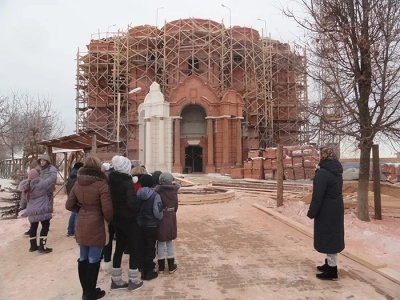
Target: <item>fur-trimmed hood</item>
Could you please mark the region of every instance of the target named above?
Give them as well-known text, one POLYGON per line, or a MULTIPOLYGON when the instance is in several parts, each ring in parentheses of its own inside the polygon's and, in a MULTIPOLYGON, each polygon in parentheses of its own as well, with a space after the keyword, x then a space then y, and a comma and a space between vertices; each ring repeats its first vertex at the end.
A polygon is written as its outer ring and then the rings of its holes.
POLYGON ((179 190, 181 186, 180 185, 180 184, 173 182, 172 184, 168 184, 158 185, 154 188, 156 192, 158 192, 163 189, 170 190, 179 190))
POLYGON ((100 170, 98 169, 81 167, 78 171, 78 177, 77 181, 78 181, 80 185, 89 185, 97 181, 99 181, 103 180, 108 181, 106 174, 100 170))

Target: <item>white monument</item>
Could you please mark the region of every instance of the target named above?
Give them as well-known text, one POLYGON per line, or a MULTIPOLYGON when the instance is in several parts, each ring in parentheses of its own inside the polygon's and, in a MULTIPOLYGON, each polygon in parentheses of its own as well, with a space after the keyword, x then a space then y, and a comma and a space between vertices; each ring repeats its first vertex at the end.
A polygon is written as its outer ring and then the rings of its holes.
POLYGON ((157 170, 171 172, 173 160, 173 149, 172 120, 170 117, 170 112, 169 103, 165 101, 163 93, 161 93, 159 83, 153 82, 150 87, 150 91, 146 96, 143 103, 139 105, 138 111, 139 115, 139 160, 145 164, 147 170, 150 172, 157 170))

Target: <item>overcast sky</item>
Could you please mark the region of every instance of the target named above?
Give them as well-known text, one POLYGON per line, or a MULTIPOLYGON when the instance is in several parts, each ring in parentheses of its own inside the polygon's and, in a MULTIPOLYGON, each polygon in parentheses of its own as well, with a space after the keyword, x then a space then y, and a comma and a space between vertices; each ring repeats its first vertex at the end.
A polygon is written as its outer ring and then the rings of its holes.
MULTIPOLYGON (((279 7, 292 6, 293 0, 249 0, 245 1, 233 0, 204 0, 200 1, 164 0, 143 1, 127 0, 0 0, 0 31, 1 35, 0 54, 0 94, 6 94, 11 90, 22 90, 34 95, 38 94, 51 97, 54 104, 53 108, 61 113, 66 126, 63 134, 72 134, 75 128, 75 96, 76 54, 78 47, 84 51, 93 33, 110 31, 125 30, 129 24, 133 26, 146 24, 155 25, 158 7, 158 21, 159 28, 167 21, 193 17, 222 21, 229 27, 230 11, 220 5, 223 4, 231 9, 231 19, 233 25, 253 27, 261 32, 265 25, 272 38, 287 42, 298 41, 305 34, 296 24, 281 13, 279 7), (265 24, 257 19, 266 20, 265 24)), ((357 151, 348 151, 353 155, 358 155, 357 151)))
POLYGON ((256 19, 260 18, 266 21, 267 30, 273 38, 289 41, 296 40, 300 30, 295 24, 282 15, 277 6, 290 1, 280 0, 267 1, 253 0, 244 1, 234 0, 226 0, 222 2, 213 0, 192 1, 170 0, 137 1, 131 0, 0 0, 0 30, 1 34, 0 57, 0 93, 4 94, 11 90, 22 90, 34 94, 49 96, 53 99, 55 109, 62 112, 62 117, 66 125, 64 134, 71 134, 75 128, 75 94, 76 54, 78 47, 85 50, 92 34, 99 32, 116 31, 120 29, 126 29, 128 25, 156 24, 157 8, 165 7, 159 10, 158 24, 160 27, 166 21, 192 17, 210 19, 217 21, 224 21, 225 25, 229 26, 229 9, 221 7, 222 3, 231 9, 232 24, 253 27, 261 32, 265 23, 256 19))

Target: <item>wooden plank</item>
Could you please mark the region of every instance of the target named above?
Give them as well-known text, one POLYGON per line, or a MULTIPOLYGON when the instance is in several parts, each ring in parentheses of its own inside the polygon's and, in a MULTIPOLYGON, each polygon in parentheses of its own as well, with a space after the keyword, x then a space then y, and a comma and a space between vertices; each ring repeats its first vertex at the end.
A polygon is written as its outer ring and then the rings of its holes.
POLYGON ((174 180, 177 182, 181 184, 181 183, 185 186, 192 186, 196 185, 195 183, 188 180, 186 180, 182 178, 176 177, 174 175, 174 180))
MULTIPOLYGON (((219 186, 236 187, 240 186, 241 187, 253 188, 266 189, 271 189, 276 190, 278 185, 274 184, 255 184, 247 183, 233 182, 233 183, 225 181, 213 181, 210 183, 214 186, 219 186)), ((309 191, 309 187, 308 186, 296 185, 297 186, 292 185, 288 185, 284 184, 284 190, 307 192, 309 191)))
POLYGON ((277 204, 276 202, 277 206, 278 207, 283 205, 283 196, 284 186, 283 182, 284 178, 283 161, 283 147, 282 145, 278 145, 277 154, 277 204))
POLYGON ((375 144, 373 146, 372 144, 373 162, 373 185, 374 197, 374 201, 375 219, 382 220, 381 203, 381 187, 380 182, 381 172, 379 162, 379 145, 375 144))

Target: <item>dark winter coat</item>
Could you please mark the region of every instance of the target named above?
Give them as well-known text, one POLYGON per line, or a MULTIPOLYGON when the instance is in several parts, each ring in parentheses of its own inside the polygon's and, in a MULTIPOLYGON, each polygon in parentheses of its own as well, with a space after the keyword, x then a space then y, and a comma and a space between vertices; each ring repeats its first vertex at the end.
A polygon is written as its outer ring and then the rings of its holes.
POLYGON ((342 174, 343 170, 341 163, 336 160, 325 160, 320 163, 320 169, 317 170, 313 181, 313 190, 311 204, 307 216, 314 220, 314 247, 319 253, 333 254, 341 252, 345 248, 344 237, 344 208, 342 192, 343 182, 342 174))
POLYGON ((26 213, 28 217, 29 222, 34 223, 49 220, 52 218, 52 213, 50 200, 48 194, 48 187, 54 185, 56 181, 57 177, 56 173, 52 172, 45 180, 39 177, 31 180, 26 179, 22 181, 19 185, 18 189, 23 192, 21 194, 20 206, 22 209, 26 208, 26 213), (30 190, 29 203, 27 200, 25 191, 27 190, 29 184, 30 186, 30 190))
POLYGON ((107 224, 112 220, 113 213, 109 187, 107 183, 107 177, 101 170, 81 167, 78 172, 78 178, 69 195, 65 206, 67 210, 78 213, 75 232, 76 241, 80 245, 90 247, 101 247, 107 244, 108 230, 107 224))
POLYGON ((67 195, 69 195, 72 188, 77 180, 78 169, 74 168, 71 171, 70 175, 67 181, 66 188, 67 195))
POLYGON ((180 185, 176 183, 172 183, 171 185, 158 185, 154 188, 160 196, 162 201, 163 207, 163 217, 159 225, 158 240, 161 241, 168 241, 173 240, 177 238, 177 220, 176 213, 178 209, 178 197, 177 193, 180 187, 180 185))
POLYGON ((157 227, 163 217, 163 207, 161 199, 158 193, 151 188, 147 187, 142 187, 138 192, 137 196, 139 201, 140 211, 138 218, 138 225, 142 227, 157 227))
POLYGON ((111 168, 103 172, 105 173, 108 178, 110 173, 115 171, 114 168, 111 168))
POLYGON ((132 177, 133 176, 115 171, 109 174, 109 183, 114 213, 113 219, 117 222, 121 221, 122 223, 126 220, 137 222, 137 216, 139 212, 139 207, 137 197, 133 187, 132 177))

